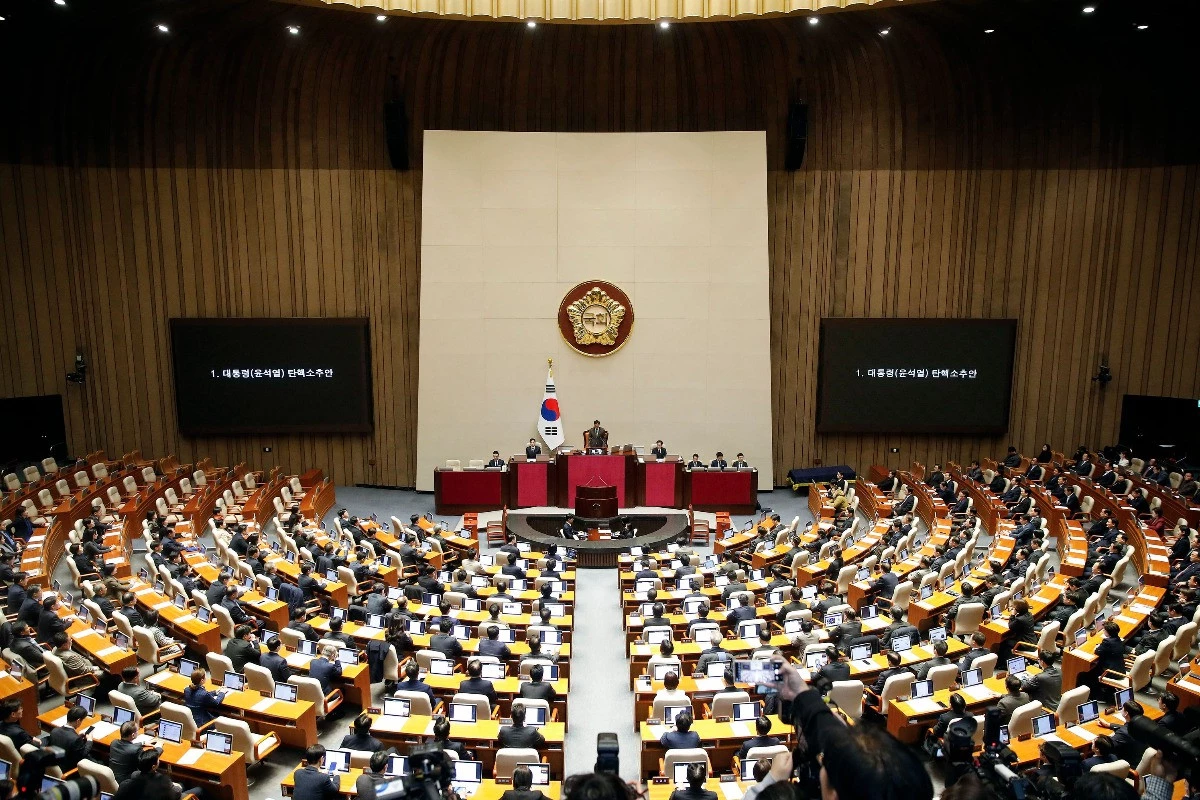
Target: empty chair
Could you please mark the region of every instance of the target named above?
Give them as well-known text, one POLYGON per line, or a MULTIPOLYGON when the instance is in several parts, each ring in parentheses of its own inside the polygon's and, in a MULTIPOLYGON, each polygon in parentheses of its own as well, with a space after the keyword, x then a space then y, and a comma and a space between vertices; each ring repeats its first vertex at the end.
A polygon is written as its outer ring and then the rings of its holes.
POLYGON ((22 472, 26 483, 35 483, 40 479, 41 475, 36 466, 31 466, 25 468, 22 472))
POLYGON ((1032 701, 1015 708, 1009 722, 1009 728, 1010 736, 1014 739, 1032 734, 1032 719, 1046 712, 1038 701, 1032 701))
POLYGON ((535 748, 511 748, 501 748, 496 751, 495 757, 494 778, 499 779, 511 779, 513 772, 517 766, 523 763, 536 763, 541 761, 541 756, 535 748))
POLYGON ((14 492, 18 491, 21 486, 21 482, 18 476, 14 473, 7 473, 3 477, 5 491, 14 492))
POLYGON ((1180 627, 1176 634, 1176 641, 1173 648, 1172 657, 1174 661, 1181 662, 1190 655, 1191 650, 1195 642, 1198 627, 1196 622, 1188 622, 1180 627))
POLYGON ((322 719, 342 704, 344 698, 340 690, 335 689, 327 696, 323 693, 321 685, 316 679, 302 676, 294 676, 288 681, 297 687, 299 699, 308 701, 313 703, 319 719, 322 719))
POLYGON ((852 720, 857 720, 861 718, 864 693, 865 689, 864 684, 858 680, 849 680, 847 681, 836 681, 831 684, 829 699, 852 720))
POLYGON ((207 664, 212 681, 218 685, 223 683, 225 673, 234 671, 232 661, 227 657, 219 653, 209 652, 205 654, 207 664))
POLYGON ((91 485, 91 480, 87 472, 83 470, 81 470, 74 473, 73 478, 77 488, 84 489, 91 485))
POLYGON ((211 610, 214 618, 218 624, 222 637, 227 638, 234 638, 234 624, 227 608, 218 604, 212 606, 211 610))
POLYGON ((926 678, 933 681, 933 688, 935 692, 945 689, 949 689, 953 687, 958 677, 958 667, 954 664, 949 664, 930 668, 928 672, 926 678))
POLYGON ((963 639, 978 631, 979 627, 982 622, 986 607, 981 603, 965 603, 960 605, 955 615, 954 624, 954 634, 963 639))
POLYGON ((127 476, 122 479, 122 487, 127 497, 138 493, 138 489, 136 481, 133 476, 127 476))
POLYGON ((108 696, 110 702, 114 707, 124 709, 133 713, 135 721, 140 725, 144 722, 153 721, 159 717, 159 711, 155 711, 145 715, 144 717, 138 709, 135 702, 131 696, 115 689, 110 691, 108 696))
POLYGON ((1060 701, 1055 711, 1060 725, 1074 725, 1078 723, 1078 705, 1087 702, 1090 695, 1090 686, 1079 686, 1062 694, 1060 701))
POLYGON ((112 769, 104 764, 85 758, 78 761, 77 768, 81 775, 94 778, 102 792, 111 794, 117 792, 118 784, 112 769))
POLYGON ((995 653, 989 653, 988 655, 980 656, 972 660, 971 665, 971 669, 980 669, 983 680, 993 677, 995 668, 998 661, 998 655, 995 653))
POLYGON ((141 471, 142 482, 147 485, 152 484, 156 481, 156 476, 152 467, 146 466, 141 471))
POLYGON ((445 467, 452 470, 459 471, 462 469, 462 464, 461 460, 457 459, 448 459, 445 464, 445 467))
POLYGON ((106 465, 102 462, 98 462, 90 465, 91 470, 93 475, 97 481, 105 481, 109 476, 109 472, 106 465))
POLYGON ((59 470, 56 460, 52 457, 46 457, 41 462, 42 471, 47 475, 55 473, 59 470))
POLYGON ((244 667, 244 672, 246 679, 246 688, 260 693, 267 697, 274 697, 275 682, 271 672, 267 669, 248 662, 244 667))
POLYGON ((265 760, 267 756, 281 745, 278 735, 272 731, 265 734, 256 734, 251 731, 247 723, 243 720, 220 716, 214 722, 214 729, 232 736, 233 740, 233 751, 244 753, 247 769, 265 760))
POLYGON ((745 703, 750 702, 750 695, 746 692, 725 692, 713 699, 711 717, 731 717, 733 713, 733 705, 736 703, 745 703))

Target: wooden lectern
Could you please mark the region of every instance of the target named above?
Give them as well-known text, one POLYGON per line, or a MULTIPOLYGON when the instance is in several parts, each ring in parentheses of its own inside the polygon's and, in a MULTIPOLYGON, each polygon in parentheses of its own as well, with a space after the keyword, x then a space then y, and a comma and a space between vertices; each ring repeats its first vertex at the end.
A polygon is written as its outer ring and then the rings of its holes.
POLYGON ((618 501, 617 488, 613 486, 581 486, 576 487, 575 502, 575 513, 579 518, 592 519, 611 518, 617 516, 618 508, 618 501))

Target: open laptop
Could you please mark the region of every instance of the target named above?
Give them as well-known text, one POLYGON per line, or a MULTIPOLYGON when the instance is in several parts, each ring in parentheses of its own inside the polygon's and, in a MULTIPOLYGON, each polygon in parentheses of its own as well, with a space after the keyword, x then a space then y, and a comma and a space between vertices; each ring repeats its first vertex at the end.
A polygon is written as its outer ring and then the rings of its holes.
POLYGON ((817 595, 817 587, 814 585, 809 585, 801 588, 801 594, 803 599, 810 600, 814 599, 817 595))
POLYGON ((350 768, 350 758, 351 754, 349 750, 335 749, 328 749, 326 753, 324 761, 322 765, 322 770, 331 774, 335 772, 349 772, 350 768))
POLYGON ((477 707, 471 703, 457 703, 451 702, 449 705, 449 711, 448 718, 450 722, 474 724, 477 720, 477 707))
POLYGON ((96 706, 96 701, 94 697, 86 694, 78 694, 74 696, 75 704, 84 709, 88 715, 94 714, 96 706))
POLYGON ((182 739, 183 731, 181 723, 160 719, 157 734, 158 738, 175 743, 181 743, 182 739))
POLYGON ((278 682, 275 685, 273 695, 274 699, 283 701, 292 702, 296 701, 298 697, 298 689, 296 685, 278 682))
POLYGON ((409 775, 409 770, 408 757, 401 755, 390 755, 388 761, 385 774, 397 777, 403 777, 409 775))
POLYGON ((1034 737, 1042 737, 1054 733, 1055 727, 1052 714, 1044 714, 1035 717, 1031 720, 1034 737))
POLYGON ((550 773, 549 764, 543 763, 520 763, 516 766, 528 768, 532 775, 532 786, 548 786, 550 781, 550 773))
POLYGON ((982 683, 982 670, 977 668, 968 670, 962 674, 962 686, 965 688, 973 687, 982 683))
POLYGON ((913 645, 910 635, 906 634, 893 636, 891 640, 891 649, 897 653, 902 653, 910 650, 913 645))
POLYGON ((245 675, 231 671, 225 671, 222 683, 223 687, 235 691, 241 691, 245 688, 246 680, 245 675))
POLYGON ((299 643, 299 652, 304 655, 315 657, 317 654, 317 643, 303 638, 299 643))
POLYGON ((920 588, 919 595, 919 599, 922 601, 927 600, 933 596, 934 588, 932 584, 928 584, 920 588))
POLYGON ((1077 706, 1078 720, 1078 725, 1082 725, 1097 720, 1100 715, 1099 701, 1093 700, 1083 703, 1077 706))
POLYGON ((702 762, 676 762, 673 766, 673 773, 672 777, 675 784, 679 786, 686 786, 688 783, 687 772, 692 763, 704 763, 702 762))
POLYGON ((387 716, 406 717, 410 716, 411 711, 410 700, 403 698, 384 698, 382 713, 387 716))
POLYGON ((120 707, 114 707, 113 724, 119 726, 128 721, 133 721, 136 719, 134 712, 128 709, 120 707))
MULTIPOLYGON (((205 734, 204 746, 206 750, 224 755, 228 755, 232 753, 233 739, 232 735, 219 732, 211 731, 205 734)), ((346 753, 348 765, 349 751, 342 751, 346 753)))
POLYGON ((460 796, 469 796, 474 794, 482 784, 483 776, 483 765, 481 761, 461 761, 455 761, 451 786, 460 796))
POLYGON ((489 663, 481 663, 481 677, 486 680, 502 680, 505 676, 505 665, 502 663, 489 663))
POLYGON ((196 616, 202 623, 207 623, 211 621, 211 610, 203 606, 199 606, 196 611, 196 616))
POLYGON ((747 722, 756 720, 760 715, 760 708, 758 702, 745 702, 741 703, 734 703, 732 707, 732 720, 736 722, 747 722))
POLYGON ((824 616, 824 624, 826 628, 838 626, 843 622, 843 614, 840 612, 836 612, 832 613, 829 613, 824 616))
POLYGON ((672 663, 656 663, 652 665, 652 680, 662 682, 668 673, 679 673, 681 670, 680 666, 672 663))
POLYGON ((339 648, 338 653, 338 661, 344 666, 353 666, 358 664, 358 653, 354 649, 348 648, 339 648))
POLYGON ((691 705, 668 705, 663 707, 663 711, 664 721, 668 723, 673 724, 677 716, 686 711, 691 711, 691 705))
POLYGON ((186 678, 190 676, 194 670, 200 666, 198 662, 184 658, 181 658, 178 663, 179 667, 179 674, 186 678))
POLYGON ((741 769, 740 780, 743 782, 755 783, 754 771, 757 761, 755 760, 745 759, 740 762, 741 769))
POLYGON ((1126 702, 1132 701, 1135 692, 1130 688, 1120 690, 1116 693, 1114 701, 1115 705, 1119 710, 1126 702))
POLYGON ((933 684, 932 680, 927 679, 913 682, 911 689, 910 699, 915 700, 931 697, 933 694, 933 684))
POLYGON ((872 604, 870 605, 862 606, 859 610, 860 619, 864 621, 877 618, 878 616, 878 609, 876 605, 872 604))
POLYGON ((815 672, 828 663, 828 656, 826 652, 822 651, 814 651, 806 654, 805 659, 806 666, 810 672, 815 672))
POLYGON ((547 714, 547 708, 540 706, 526 706, 526 725, 534 727, 542 727, 546 725, 548 721, 547 714))
POLYGON ((859 644, 851 647, 849 656, 852 662, 857 662, 857 665, 863 668, 870 666, 872 662, 873 648, 871 644, 859 644))
POLYGON ((946 641, 948 636, 946 629, 943 625, 929 629, 929 642, 932 644, 941 641, 946 641))
POLYGON ((1007 664, 1007 672, 1023 681, 1029 677, 1027 671, 1027 663, 1025 658, 1021 656, 1016 656, 1008 659, 1007 664))
POLYGON ((869 569, 861 568, 856 572, 854 580, 857 582, 865 581, 870 577, 870 573, 869 569))

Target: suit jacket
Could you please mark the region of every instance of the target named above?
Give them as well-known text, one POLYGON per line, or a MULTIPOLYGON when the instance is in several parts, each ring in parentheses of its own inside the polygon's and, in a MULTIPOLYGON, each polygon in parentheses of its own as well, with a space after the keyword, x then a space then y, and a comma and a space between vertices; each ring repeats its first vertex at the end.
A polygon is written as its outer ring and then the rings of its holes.
POLYGON ((690 730, 685 733, 675 730, 671 730, 664 733, 660 738, 660 744, 667 749, 693 749, 701 747, 701 740, 699 736, 696 732, 690 730))
POLYGON ((541 749, 545 744, 545 739, 538 728, 524 725, 518 726, 512 725, 500 727, 498 734, 498 740, 500 748, 509 747, 515 747, 541 749))
POLYGON ((91 750, 91 741, 81 735, 69 726, 60 726, 51 731, 48 742, 51 746, 60 747, 67 753, 58 765, 64 772, 75 768, 81 759, 88 757, 91 750))
POLYGON ((54 612, 49 612, 43 611, 37 627, 37 637, 40 642, 51 643, 55 634, 66 630, 68 626, 67 622, 54 612))
POLYGON ((541 447, 537 445, 533 445, 525 447, 525 452, 527 459, 535 459, 542 451, 541 447))
POLYGON ((430 637, 429 648, 442 653, 448 657, 453 659, 457 659, 461 657, 463 653, 463 648, 461 643, 451 635, 447 633, 439 633, 430 637))
POLYGON ((1031 699, 1035 699, 1047 706, 1056 708, 1061 699, 1062 691, 1062 677, 1061 668, 1057 663, 1042 672, 1032 677, 1023 683, 1023 690, 1028 693, 1031 699))
POLYGON ((316 766, 308 765, 295 771, 293 776, 294 782, 294 788, 292 797, 296 800, 338 800, 340 794, 338 786, 329 775, 320 771, 316 766))
POLYGON ((518 693, 518 697, 527 699, 544 700, 549 703, 553 704, 557 698, 557 693, 553 685, 544 681, 535 682, 522 682, 518 693))
POLYGON ((261 650, 254 644, 244 639, 230 639, 226 645, 224 655, 229 658, 232 663, 235 672, 244 673, 246 663, 260 664, 261 658, 261 650))
POLYGON ((10 649, 19 656, 31 667, 38 667, 44 664, 43 652, 34 640, 27 636, 15 638, 10 645, 10 649))
POLYGON ((142 745, 117 738, 109 747, 109 765, 119 785, 130 777, 138 769, 137 757, 143 749, 142 745))
MULTIPOLYGON (((119 691, 130 696, 133 700, 139 712, 144 715, 156 710, 160 707, 162 700, 161 694, 148 688, 144 685, 121 682, 117 687, 119 691)), ((134 766, 136 770, 136 761, 134 766)))
POLYGON ((477 651, 479 655, 488 656, 494 656, 504 661, 511 659, 512 655, 510 648, 506 643, 498 640, 483 639, 479 641, 477 651))
POLYGON ((268 670, 271 674, 273 679, 278 683, 285 683, 292 675, 292 671, 285 658, 277 653, 268 652, 261 655, 259 665, 268 670))
POLYGON ((548 800, 544 794, 539 790, 533 789, 527 790, 507 789, 501 796, 500 800, 548 800))
POLYGON ((327 695, 332 691, 334 682, 342 673, 342 667, 339 661, 330 662, 321 657, 311 660, 309 667, 309 677, 316 679, 321 685, 323 693, 327 695))
POLYGON ((1124 672, 1124 646, 1121 639, 1106 636, 1096 645, 1095 652, 1097 659, 1093 674, 1100 675, 1106 670, 1113 670, 1124 672))
POLYGON ((9 614, 14 614, 20 611, 24 603, 27 596, 26 590, 20 585, 14 584, 8 587, 7 598, 7 609, 9 614))
POLYGON ((702 786, 695 788, 688 786, 675 789, 667 800, 717 800, 718 796, 716 792, 706 789, 702 786))
POLYGON ((42 612, 42 607, 40 602, 28 596, 24 601, 18 613, 19 620, 36 629, 37 629, 42 612))
POLYGON ((710 464, 711 469, 712 468, 726 469, 729 463, 724 459, 714 459, 710 464))
POLYGON ((464 693, 473 693, 486 696, 494 710, 498 702, 498 697, 491 681, 486 679, 478 678, 468 678, 460 683, 459 692, 464 693))
POLYGON ((224 694, 211 692, 205 686, 195 687, 190 685, 184 689, 185 704, 189 709, 197 726, 203 726, 217 717, 212 710, 219 708, 224 694))

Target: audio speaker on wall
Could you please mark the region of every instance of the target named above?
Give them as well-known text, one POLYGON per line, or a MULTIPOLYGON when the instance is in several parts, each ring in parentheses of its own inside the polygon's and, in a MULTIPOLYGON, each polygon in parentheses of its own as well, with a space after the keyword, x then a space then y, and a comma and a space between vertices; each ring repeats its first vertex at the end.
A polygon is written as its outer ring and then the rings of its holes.
POLYGON ((797 170, 802 166, 805 156, 808 126, 808 105, 803 102, 794 102, 789 105, 786 136, 785 169, 790 170, 797 170))
POLYGON ((409 165, 408 136, 404 100, 397 100, 384 103, 384 117, 386 142, 390 163, 395 170, 407 170, 409 165))

